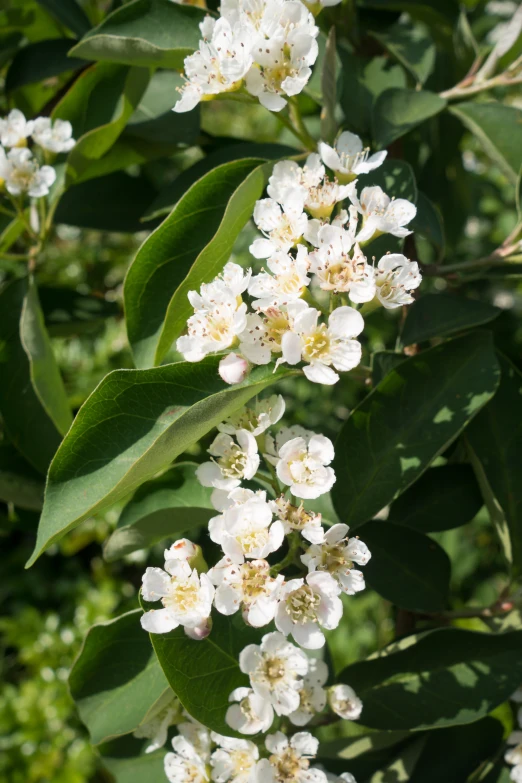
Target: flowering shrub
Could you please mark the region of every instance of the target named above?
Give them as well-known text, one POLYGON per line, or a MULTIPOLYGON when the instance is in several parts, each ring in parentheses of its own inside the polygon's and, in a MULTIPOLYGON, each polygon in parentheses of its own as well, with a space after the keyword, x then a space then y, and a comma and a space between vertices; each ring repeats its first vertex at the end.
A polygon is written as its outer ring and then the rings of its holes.
MULTIPOLYGON (((32 514, 33 574, 82 523, 103 532, 113 523, 102 552, 107 562, 122 561, 130 575, 120 588, 131 610, 90 627, 68 676, 71 695, 98 756, 100 774, 124 783, 146 779, 179 783, 476 782, 522 781, 522 754, 515 707, 522 678, 520 455, 522 447, 519 331, 501 310, 511 310, 522 253, 522 110, 520 106, 522 14, 508 3, 452 2, 245 0, 186 4, 162 0, 129 0, 112 8, 68 2, 31 4, 31 23, 6 11, 5 97, 0 124, 0 364, 0 500, 9 526, 32 514), (101 266, 116 232, 142 239, 119 287, 117 275, 87 276, 75 291, 59 286, 55 250, 72 229, 105 230, 93 263, 101 266), (78 397, 72 395, 66 341, 113 315, 123 316, 126 333, 115 341, 128 359, 78 397), (477 215, 487 215, 494 191, 503 216, 480 244, 468 205, 477 192, 477 215), (352 625, 368 595, 379 608, 368 642, 352 641, 352 625)), ((82 773, 90 774, 93 758, 83 745, 82 773)), ((34 780, 59 772, 56 761, 34 780)), ((12 617, 3 627, 16 640, 12 617)))

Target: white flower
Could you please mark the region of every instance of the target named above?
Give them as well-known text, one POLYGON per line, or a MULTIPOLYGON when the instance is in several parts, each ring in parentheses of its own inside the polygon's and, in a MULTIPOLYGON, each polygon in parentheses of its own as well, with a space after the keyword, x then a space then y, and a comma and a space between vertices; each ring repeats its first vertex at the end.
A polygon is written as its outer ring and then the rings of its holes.
POLYGON ((185 58, 184 68, 186 83, 181 90, 181 97, 174 106, 174 111, 179 112, 191 111, 204 97, 235 90, 239 88, 244 77, 252 65, 252 58, 250 52, 251 40, 247 31, 240 26, 232 27, 226 19, 221 18, 216 21, 207 16, 200 26, 204 39, 200 43, 200 49, 185 58))
POLYGON ((361 714, 363 705, 361 701, 357 696, 355 692, 349 685, 343 684, 337 684, 329 689, 328 696, 328 701, 331 708, 337 715, 346 720, 357 720, 361 714))
POLYGON ((229 348, 246 326, 246 304, 241 301, 240 295, 247 288, 250 277, 250 271, 245 272, 237 264, 227 263, 221 276, 210 283, 201 285, 200 293, 191 290, 188 294, 189 300, 195 311, 194 315, 189 318, 187 324, 187 334, 177 339, 176 348, 189 362, 200 362, 207 354, 229 348))
POLYGON ((239 657, 239 664, 242 672, 249 675, 251 686, 254 692, 270 703, 277 715, 287 715, 298 709, 300 703, 299 692, 303 683, 303 678, 308 671, 308 659, 305 653, 286 639, 281 633, 275 632, 264 635, 260 645, 251 644, 244 648, 239 657))
POLYGON ((53 167, 46 165, 40 167, 29 149, 24 147, 15 147, 6 155, 4 150, 0 147, 0 179, 5 181, 6 188, 9 193, 16 196, 25 193, 34 198, 39 198, 47 195, 56 178, 56 172, 53 167))
POLYGON ((333 468, 328 467, 335 456, 332 442, 326 436, 310 433, 305 437, 296 437, 289 440, 280 447, 278 454, 279 458, 276 468, 277 476, 282 483, 290 487, 291 493, 298 498, 309 499, 314 499, 330 491, 335 481, 335 474, 333 468))
MULTIPOLYGON (((294 365, 302 361, 308 364, 302 369, 306 377, 312 382, 331 385, 339 381, 339 376, 332 367, 339 371, 349 371, 360 363, 362 350, 359 342, 354 339, 364 329, 364 321, 359 312, 347 305, 336 309, 330 314, 328 324, 318 324, 319 311, 313 308, 300 311, 294 320, 292 330, 284 334, 281 343, 283 357, 277 361, 294 365)), ((291 311, 293 304, 287 307, 291 311)))
POLYGON ((185 722, 179 723, 177 727, 179 736, 173 738, 172 743, 175 750, 180 751, 186 746, 189 742, 199 755, 207 764, 210 758, 211 742, 211 734, 207 728, 195 720, 187 713, 185 713, 188 718, 185 722))
POLYGON ((309 659, 309 670, 303 680, 303 686, 299 692, 300 702, 299 708, 294 712, 289 715, 289 720, 295 725, 300 726, 304 726, 313 718, 315 714, 322 711, 326 705, 327 699, 327 695, 323 686, 328 678, 328 668, 325 662, 319 659, 309 659))
POLYGON ((17 109, 12 109, 6 118, 0 120, 0 143, 5 147, 10 147, 25 146, 27 137, 31 135, 34 125, 34 121, 27 121, 23 113, 17 109))
POLYGON ((306 580, 300 579, 294 579, 287 582, 282 588, 280 594, 280 600, 275 619, 276 628, 284 634, 288 635, 292 634, 296 642, 306 649, 317 649, 324 646, 325 638, 320 626, 328 630, 332 630, 337 627, 341 619, 343 611, 343 605, 339 597, 340 589, 338 584, 329 573, 322 572, 315 572, 307 575, 306 580))
POLYGON ((313 544, 301 557, 302 562, 308 567, 309 572, 320 571, 325 571, 332 575, 338 582, 342 591, 349 595, 353 595, 365 588, 365 583, 363 573, 353 568, 353 563, 360 565, 366 565, 371 558, 371 554, 367 546, 356 537, 348 539, 346 535, 349 529, 347 525, 341 523, 333 525, 325 534, 323 542, 313 544))
POLYGON ((326 224, 320 227, 317 234, 317 249, 309 254, 310 269, 316 276, 322 289, 335 292, 347 292, 351 300, 356 303, 370 302, 374 297, 376 289, 375 285, 373 268, 367 264, 366 258, 357 243, 354 248, 354 235, 342 227, 326 224))
POLYGON ((260 696, 250 688, 237 688, 229 695, 229 701, 234 703, 228 708, 225 719, 228 725, 234 730, 244 734, 251 735, 267 731, 272 724, 274 716, 274 711, 270 702, 260 696))
POLYGON ((385 233, 401 238, 413 233, 404 227, 415 217, 417 211, 415 205, 409 201, 401 198, 392 200, 379 186, 366 187, 362 190, 360 200, 357 196, 356 189, 356 182, 352 182, 349 197, 355 207, 363 217, 363 226, 355 238, 360 242, 369 240, 385 233))
POLYGON ((183 737, 175 737, 172 742, 174 748, 176 752, 170 752, 165 755, 164 762, 164 768, 166 776, 171 783, 206 783, 209 779, 206 767, 206 759, 202 758, 194 746, 183 737))
POLYGON ((322 516, 313 512, 305 510, 302 503, 298 507, 293 505, 282 495, 275 500, 270 502, 271 510, 280 518, 283 524, 285 536, 297 530, 304 538, 312 543, 321 543, 324 539, 324 531, 321 524, 322 516))
POLYGON ((168 572, 170 569, 170 565, 173 565, 173 561, 179 560, 182 561, 189 561, 198 555, 200 551, 200 547, 189 540, 184 538, 174 541, 169 549, 165 549, 164 552, 165 567, 168 572))
POLYGON ((292 329, 296 318, 300 313, 309 309, 305 301, 299 299, 291 302, 290 310, 286 306, 276 307, 270 307, 260 313, 247 315, 247 328, 239 335, 241 352, 254 364, 259 365, 269 364, 273 353, 282 353, 282 340, 285 334, 292 329))
POLYGON ((325 772, 317 768, 310 767, 310 759, 315 757, 318 751, 319 741, 308 732, 299 732, 293 735, 290 739, 281 732, 266 736, 265 745, 270 754, 269 758, 260 761, 258 767, 258 777, 259 783, 328 783, 325 772))
POLYGON ((310 280, 307 274, 309 265, 308 253, 304 245, 298 245, 296 258, 282 251, 278 251, 267 260, 267 267, 273 275, 264 271, 252 278, 248 290, 249 294, 257 300, 253 302, 253 307, 264 310, 274 306, 281 306, 300 298, 304 287, 309 286, 310 280))
POLYGON ((243 382, 249 373, 249 362, 243 357, 236 353, 231 353, 219 361, 218 373, 224 382, 230 385, 234 385, 243 382))
POLYGON ((285 402, 283 396, 275 394, 261 400, 256 400, 253 408, 249 407, 244 408, 229 417, 218 426, 218 430, 233 435, 238 429, 243 429, 247 430, 257 437, 263 433, 271 426, 277 423, 283 416, 285 409, 285 402))
POLYGON ((151 610, 144 613, 141 618, 142 627, 151 633, 166 633, 182 625, 186 631, 195 631, 190 635, 194 638, 200 628, 206 629, 214 595, 214 587, 205 573, 200 574, 184 560, 169 560, 166 564, 167 572, 159 568, 147 568, 142 580, 142 594, 145 601, 161 601, 163 608, 159 610, 151 610))
POLYGON ((417 288, 422 281, 417 262, 410 261, 403 254, 393 254, 389 253, 380 259, 377 266, 375 278, 377 298, 385 308, 391 309, 412 303, 414 299, 409 292, 417 288))
MULTIPOLYGON (((212 518, 209 523, 209 533, 212 540, 221 546, 225 554, 233 563, 242 564, 245 558, 252 559, 264 559, 271 553, 279 549, 283 542, 284 532, 281 520, 276 520, 272 525, 272 511, 266 500, 266 494, 263 490, 254 493, 249 490, 236 490, 242 496, 219 516, 212 518)), ((235 492, 231 494, 233 501, 235 492)))
POLYGON ((378 152, 369 157, 369 148, 364 149, 360 137, 348 131, 343 131, 333 147, 323 142, 319 142, 319 152, 324 163, 339 175, 342 180, 348 182, 353 180, 356 176, 367 173, 382 165, 387 155, 387 150, 378 152))
POLYGON ((214 736, 220 746, 211 755, 210 762, 212 769, 211 778, 216 783, 256 783, 256 770, 259 757, 259 750, 252 741, 214 736))
POLYGON ((76 142, 72 136, 73 130, 70 122, 59 119, 55 120, 53 125, 50 118, 46 117, 39 117, 34 122, 32 136, 35 142, 44 149, 57 153, 68 152, 75 146, 76 142))
POLYGON ((164 746, 167 740, 168 733, 168 729, 171 725, 175 724, 180 716, 181 706, 177 697, 170 691, 168 704, 162 703, 160 709, 148 716, 148 720, 140 725, 133 733, 133 736, 139 739, 148 739, 150 742, 145 749, 146 754, 150 753, 164 746))
POLYGON ((280 161, 275 164, 267 186, 267 193, 272 199, 284 205, 289 202, 304 204, 311 188, 317 188, 324 178, 325 170, 317 153, 312 153, 308 157, 306 162, 302 168, 296 161, 288 160, 280 161))
POLYGON ((220 432, 213 441, 208 451, 214 460, 200 464, 196 471, 196 475, 201 484, 206 487, 214 487, 229 491, 239 486, 242 479, 251 479, 256 474, 260 460, 255 437, 248 431, 243 429, 236 431, 235 440, 227 433, 220 432))
POLYGON ((250 251, 255 258, 269 258, 279 251, 287 252, 298 243, 306 229, 308 220, 307 216, 302 210, 300 203, 294 204, 287 203, 281 207, 274 199, 266 198, 256 202, 254 210, 254 221, 260 230, 265 234, 265 238, 257 238, 250 247, 250 251))
POLYGON ((279 590, 284 581, 284 577, 279 574, 276 578, 270 577, 270 566, 266 560, 254 560, 238 565, 229 558, 225 557, 216 564, 208 573, 210 579, 216 587, 214 603, 217 610, 224 615, 234 614, 241 606, 245 623, 255 627, 261 627, 271 622, 274 618, 277 607, 279 590))

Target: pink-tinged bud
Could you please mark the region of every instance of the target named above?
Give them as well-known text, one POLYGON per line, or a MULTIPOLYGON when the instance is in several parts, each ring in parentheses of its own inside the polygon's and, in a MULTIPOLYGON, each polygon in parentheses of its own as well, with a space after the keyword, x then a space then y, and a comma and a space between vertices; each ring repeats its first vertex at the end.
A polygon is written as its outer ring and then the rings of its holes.
POLYGON ((220 361, 219 368, 219 374, 224 382, 231 385, 241 383, 247 376, 249 372, 249 363, 245 358, 238 354, 234 353, 230 353, 220 361))
POLYGON ((210 634, 212 626, 212 621, 209 617, 198 626, 194 627, 189 627, 185 626, 185 632, 188 637, 197 641, 203 640, 210 634))
POLYGON ((208 571, 208 567, 203 557, 201 547, 187 539, 183 538, 176 541, 172 544, 170 548, 164 551, 166 569, 169 570, 169 563, 176 560, 183 560, 187 561, 191 568, 196 569, 199 573, 208 571))

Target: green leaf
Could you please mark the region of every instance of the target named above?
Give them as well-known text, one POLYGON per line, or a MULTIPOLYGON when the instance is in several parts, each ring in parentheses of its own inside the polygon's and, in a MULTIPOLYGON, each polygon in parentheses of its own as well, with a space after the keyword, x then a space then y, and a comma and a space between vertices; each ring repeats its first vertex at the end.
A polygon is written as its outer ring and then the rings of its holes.
POLYGON ((445 242, 445 237, 444 226, 442 216, 438 208, 423 192, 419 191, 417 197, 417 213, 413 221, 409 224, 409 228, 422 236, 432 244, 433 244, 438 251, 440 257, 444 256, 445 242))
POLYGON ((296 371, 282 370, 274 373, 271 366, 255 368, 243 384, 228 387, 218 376, 219 356, 211 356, 197 364, 183 362, 148 370, 116 370, 104 378, 79 411, 50 468, 43 511, 39 526, 36 547, 28 566, 49 546, 86 518, 124 497, 165 468, 180 454, 252 397, 282 378, 292 376, 296 371))
POLYGON ((520 458, 522 446, 522 374, 506 357, 499 355, 501 371, 501 382, 497 393, 494 398, 484 409, 467 433, 467 437, 484 473, 495 499, 502 509, 510 540, 511 558, 515 575, 519 576, 522 571, 522 488, 520 480, 520 458))
POLYGON ((39 4, 45 8, 56 20, 67 27, 75 34, 80 37, 87 33, 91 28, 91 24, 82 7, 74 0, 37 0, 39 4))
POLYGON ((449 558, 441 547, 426 535, 390 521, 372 520, 359 528, 357 534, 368 546, 372 554, 371 559, 364 569, 364 576, 369 586, 387 600, 404 609, 422 612, 435 612, 445 609, 447 602, 451 569, 449 558))
POLYGON ((499 370, 489 333, 476 332, 442 344, 408 359, 391 371, 352 413, 342 428, 337 440, 334 464, 337 479, 332 491, 334 505, 343 522, 355 526, 371 518, 415 481, 436 457, 447 447, 493 395, 499 382, 499 370))
POLYGON ((149 547, 169 537, 177 538, 185 532, 191 532, 191 538, 216 513, 210 501, 211 490, 202 486, 195 476, 196 465, 192 463, 180 463, 161 476, 143 484, 122 511, 116 528, 106 543, 104 550, 104 558, 110 562, 131 552, 149 547))
POLYGON ((164 759, 166 752, 166 747, 153 752, 145 753, 144 748, 149 744, 147 740, 142 740, 126 735, 103 745, 99 748, 101 755, 101 762, 114 778, 116 783, 161 783, 165 783, 164 759))
POLYGON ((398 11, 408 13, 412 16, 433 25, 443 25, 447 30, 451 30, 458 18, 459 10, 458 4, 451 0, 365 0, 364 5, 366 7, 386 11, 398 11))
POLYGON ((81 227, 102 230, 134 233, 144 229, 139 219, 156 195, 156 191, 144 176, 132 176, 123 172, 116 172, 106 176, 88 180, 72 187, 61 197, 55 216, 56 222, 81 227))
POLYGON ((382 351, 372 355, 372 385, 377 386, 386 375, 408 358, 405 354, 389 351, 382 351))
POLYGON ((149 636, 140 626, 141 610, 137 609, 108 622, 94 625, 88 632, 81 650, 70 673, 69 681, 70 689, 81 719, 88 728, 92 744, 97 744, 130 732, 137 728, 148 712, 168 688, 168 684, 151 647, 149 636))
POLYGON ((6 253, 25 231, 24 221, 17 217, 11 219, 5 216, 1 216, 0 225, 0 254, 6 253))
POLYGON ((6 75, 5 88, 6 92, 10 93, 17 88, 59 75, 65 72, 76 70, 86 66, 85 61, 67 56, 72 44, 71 39, 63 38, 46 40, 25 46, 17 52, 10 65, 6 75))
POLYGON ((336 67, 337 63, 336 40, 335 26, 332 26, 329 33, 326 43, 325 54, 323 59, 321 77, 322 106, 320 118, 321 138, 330 144, 334 141, 337 129, 337 125, 335 117, 335 112, 337 100, 336 87, 336 67))
POLYGON ((393 760, 382 769, 378 769, 370 778, 369 783, 387 783, 392 780, 398 783, 402 783, 410 780, 411 775, 424 747, 425 737, 417 737, 411 742, 405 745, 397 754, 393 760))
POLYGON ((44 483, 40 475, 17 452, 13 447, 7 444, 0 444, 0 500, 6 503, 12 503, 19 508, 38 511, 42 508, 43 503, 44 483))
POLYGON ((392 504, 387 520, 427 533, 452 529, 468 523, 475 517, 484 503, 472 467, 467 464, 448 464, 431 468, 392 504))
POLYGON ((213 170, 196 182, 187 192, 164 222, 145 240, 128 271, 124 288, 125 308, 128 334, 137 367, 149 367, 159 364, 177 338, 184 330, 188 317, 194 312, 186 296, 190 289, 199 289, 202 283, 211 281, 224 267, 238 234, 252 215, 256 200, 260 197, 266 181, 264 171, 258 159, 245 159, 225 164, 213 170))
POLYGON ((421 24, 414 24, 410 21, 400 20, 385 30, 371 31, 371 35, 383 45, 411 74, 415 80, 421 84, 425 82, 432 72, 435 64, 436 47, 428 27, 421 24))
POLYGON ((32 280, 23 277, 4 288, 0 295, 0 364, 3 381, 0 385, 0 406, 6 430, 13 444, 38 471, 45 474, 49 463, 72 419, 65 392, 44 324, 35 286, 32 280))
POLYGON ((47 330, 51 336, 68 336, 72 334, 81 334, 95 330, 108 318, 120 315, 120 308, 117 302, 107 300, 101 296, 80 293, 70 288, 45 286, 39 289, 39 296, 47 330))
POLYGON ((92 162, 98 160, 111 148, 123 131, 129 119, 138 105, 146 89, 149 79, 149 71, 144 68, 122 66, 110 63, 100 63, 92 66, 82 73, 54 110, 52 114, 53 119, 62 119, 71 122, 77 142, 69 154, 67 160, 67 182, 80 181, 92 162))
MULTIPOLYGON (((201 37, 199 25, 206 12, 193 6, 184 6, 173 3, 169 0, 133 0, 106 17, 99 26, 89 32, 71 51, 71 55, 90 60, 105 60, 130 65, 152 66, 182 70, 184 58, 195 50, 201 37)), ((173 95, 173 106, 176 99, 173 95)))
POLYGON ((239 670, 239 655, 246 645, 260 642, 260 630, 246 626, 239 614, 227 617, 215 612, 211 633, 205 640, 197 641, 188 638, 182 627, 167 634, 150 634, 151 640, 160 664, 171 687, 188 713, 208 728, 226 736, 235 735, 225 721, 225 716, 229 703, 229 695, 235 688, 249 686, 248 677, 239 670))
POLYGON ((508 698, 522 679, 521 631, 495 635, 452 628, 441 628, 408 637, 397 644, 382 650, 373 657, 347 667, 340 675, 340 680, 354 686, 363 702, 361 723, 371 728, 415 731, 471 723, 483 717, 508 698))
POLYGON ((416 300, 408 310, 402 333, 402 342, 406 345, 424 342, 433 338, 450 335, 460 331, 488 323, 498 317, 501 311, 497 308, 481 301, 444 293, 427 293, 416 300))
POLYGON ((382 165, 367 174, 359 176, 359 180, 360 188, 372 186, 379 186, 392 198, 403 198, 416 203, 418 195, 417 187, 414 173, 410 164, 405 161, 387 158, 382 165))
POLYGON ((485 151, 502 170, 512 183, 516 185, 522 161, 522 109, 492 101, 487 103, 465 102, 450 106, 450 111, 474 134, 483 146, 485 151))
POLYGON ((391 88, 381 93, 374 105, 372 115, 373 138, 379 147, 384 148, 426 120, 441 112, 446 107, 446 101, 435 93, 425 91, 391 88))

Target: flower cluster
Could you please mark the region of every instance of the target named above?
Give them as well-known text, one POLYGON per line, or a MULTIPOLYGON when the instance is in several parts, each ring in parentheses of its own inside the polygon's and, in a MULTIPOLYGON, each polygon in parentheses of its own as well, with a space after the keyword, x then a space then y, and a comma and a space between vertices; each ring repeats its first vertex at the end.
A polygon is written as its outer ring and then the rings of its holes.
MULTIPOLYGON (((181 96, 173 109, 179 113, 193 109, 201 100, 208 100, 219 94, 243 91, 257 98, 264 107, 272 111, 279 111, 287 105, 287 99, 300 93, 311 77, 311 68, 318 56, 317 38, 319 31, 312 14, 300 0, 223 0, 218 20, 207 16, 200 25, 202 39, 196 52, 186 58, 184 64, 185 84, 181 90, 181 96)), ((325 0, 324 5, 336 5, 340 0, 325 0)))
POLYGON ((0 119, 0 183, 12 197, 24 195, 34 198, 40 198, 47 195, 56 178, 56 172, 53 167, 42 162, 50 156, 48 155, 70 151, 76 142, 72 137, 72 126, 68 121, 56 120, 53 124, 50 118, 41 117, 28 121, 20 110, 14 108, 5 119, 0 119), (31 138, 35 145, 34 152, 27 146, 31 138))
MULTIPOLYGON (((522 706, 517 711, 518 729, 512 732, 508 739, 508 744, 512 746, 505 754, 505 760, 509 765, 513 765, 510 774, 510 779, 516 783, 522 783, 522 706)), ((522 703, 522 688, 520 688, 511 696, 512 700, 518 703, 522 703)))
POLYGON ((416 206, 404 199, 391 199, 379 186, 363 187, 359 194, 357 176, 379 166, 384 161, 385 151, 369 157, 358 136, 344 131, 333 148, 321 142, 320 153, 310 153, 303 167, 291 159, 276 163, 268 183, 267 196, 256 203, 253 218, 262 235, 253 241, 249 249, 254 258, 266 260, 266 268, 254 275, 232 262, 228 262, 220 276, 188 295, 195 312, 187 322, 187 333, 178 339, 176 347, 187 361, 198 361, 211 352, 235 349, 221 361, 220 374, 227 383, 237 383, 244 379, 250 365, 266 365, 275 359, 275 364, 301 365, 309 381, 329 385, 338 382, 339 373, 351 370, 360 363, 362 350, 358 337, 364 329, 364 320, 357 308, 363 304, 391 309, 413 302, 412 292, 422 282, 417 263, 398 253, 388 253, 374 263, 369 262, 362 248, 384 233, 401 238, 411 233, 407 226, 416 215, 416 206), (325 163, 333 170, 333 179, 326 174, 325 163), (251 309, 242 298, 246 293, 251 299, 251 309), (323 307, 317 302, 326 297, 328 301, 323 307), (342 208, 342 202, 349 202, 348 210, 342 208))

